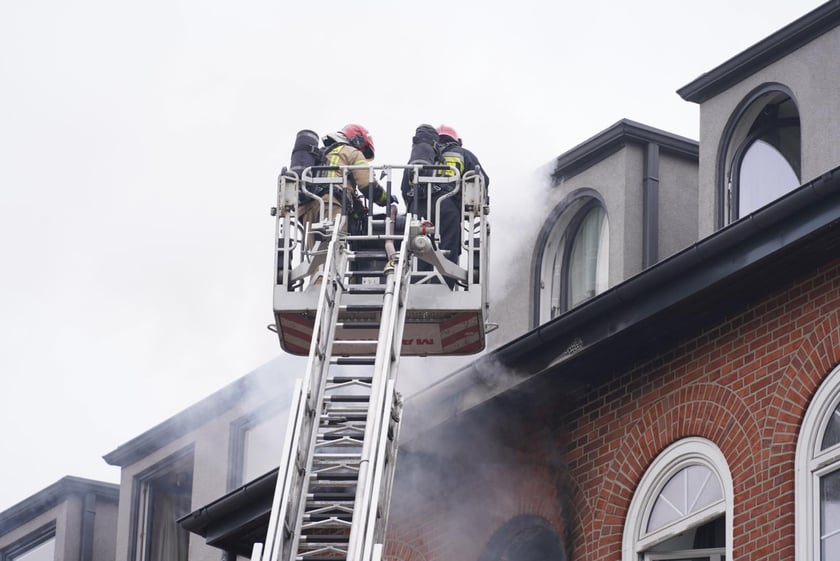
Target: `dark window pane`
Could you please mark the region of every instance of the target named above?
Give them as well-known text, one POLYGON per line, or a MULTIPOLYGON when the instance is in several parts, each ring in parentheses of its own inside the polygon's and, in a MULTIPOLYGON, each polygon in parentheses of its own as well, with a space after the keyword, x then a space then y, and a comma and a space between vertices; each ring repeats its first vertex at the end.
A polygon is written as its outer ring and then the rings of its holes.
POLYGON ((820 561, 840 561, 840 470, 828 474, 820 478, 820 530, 822 555, 820 561))
POLYGON ((837 407, 834 411, 828 421, 821 445, 821 450, 824 450, 840 442, 840 407, 837 407))

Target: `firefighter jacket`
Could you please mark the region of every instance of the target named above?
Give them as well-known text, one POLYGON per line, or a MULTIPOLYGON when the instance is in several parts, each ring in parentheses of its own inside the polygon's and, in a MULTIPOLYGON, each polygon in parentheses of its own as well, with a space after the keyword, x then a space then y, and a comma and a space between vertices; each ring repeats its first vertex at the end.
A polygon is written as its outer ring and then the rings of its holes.
MULTIPOLYGON (((335 145, 328 150, 326 154, 326 166, 368 165, 368 161, 364 156, 360 150, 348 144, 341 143, 335 145)), ((368 187, 370 179, 368 170, 361 169, 351 171, 349 185, 344 186, 351 201, 356 194, 355 190, 357 186, 361 191, 368 187)), ((326 174, 329 176, 336 176, 341 172, 335 171, 331 171, 326 174)))
MULTIPOLYGON (((485 171, 480 165, 478 158, 470 151, 462 146, 457 142, 450 142, 440 147, 440 155, 439 157, 441 165, 448 165, 456 168, 462 177, 465 172, 480 169, 480 172, 484 179, 485 187, 489 192, 489 177, 485 171)), ((448 170, 442 173, 448 175, 454 175, 453 170, 448 170)))
MULTIPOLYGON (((370 172, 366 169, 351 170, 349 185, 345 186, 347 198, 352 201, 356 194, 355 190, 357 187, 365 197, 369 197, 369 187, 373 182, 373 202, 385 207, 388 203, 387 194, 383 188, 377 183, 375 179, 371 182, 370 172)), ((369 163, 360 150, 348 144, 340 143, 331 147, 326 154, 326 166, 366 165, 369 163)), ((338 171, 331 171, 327 175, 338 175, 338 171)))

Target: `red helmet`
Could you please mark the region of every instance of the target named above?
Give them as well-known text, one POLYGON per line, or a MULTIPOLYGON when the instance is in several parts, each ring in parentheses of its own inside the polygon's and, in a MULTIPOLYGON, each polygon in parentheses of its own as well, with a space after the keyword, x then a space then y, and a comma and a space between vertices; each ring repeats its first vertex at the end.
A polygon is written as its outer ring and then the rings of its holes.
POLYGON ((446 125, 440 125, 437 129, 438 134, 441 136, 447 136, 460 143, 461 139, 455 129, 450 126, 446 125))
POLYGON ((342 128, 340 132, 347 138, 348 143, 361 151, 367 159, 374 159, 375 150, 373 140, 366 128, 357 124, 348 124, 342 128))

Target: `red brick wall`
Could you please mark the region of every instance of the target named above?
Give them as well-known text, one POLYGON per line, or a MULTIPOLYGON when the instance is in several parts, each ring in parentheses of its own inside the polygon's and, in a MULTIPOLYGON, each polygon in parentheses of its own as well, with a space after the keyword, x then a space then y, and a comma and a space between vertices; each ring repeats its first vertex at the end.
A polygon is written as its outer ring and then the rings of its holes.
POLYGON ((794 458, 799 425, 808 403, 819 384, 840 360, 840 265, 824 269, 666 355, 636 369, 604 387, 568 417, 572 442, 568 456, 570 473, 578 488, 574 500, 578 517, 573 540, 576 559, 620 560, 624 520, 633 492, 647 466, 666 446, 686 436, 701 436, 717 444, 726 457, 733 478, 735 496, 733 538, 734 557, 739 560, 790 559, 794 558, 794 458))
MULTIPOLYGON (((734 558, 743 561, 794 558, 794 458, 799 426, 808 402, 823 378, 840 362, 840 262, 807 275, 803 280, 669 352, 633 369, 590 393, 554 427, 547 427, 538 414, 515 438, 495 439, 493 429, 488 427, 477 444, 456 449, 442 444, 437 461, 422 459, 414 469, 423 476, 407 483, 404 477, 392 503, 386 557, 402 561, 478 561, 494 533, 517 514, 538 514, 553 526, 573 560, 620 561, 624 522, 634 489, 652 460, 668 445, 686 436, 700 436, 715 442, 726 457, 734 485, 734 558)), ((556 396, 544 395, 545 403, 521 405, 549 412, 556 396)), ((456 434, 470 423, 468 415, 449 427, 456 434)), ((515 417, 516 411, 504 410, 501 422, 515 417)))

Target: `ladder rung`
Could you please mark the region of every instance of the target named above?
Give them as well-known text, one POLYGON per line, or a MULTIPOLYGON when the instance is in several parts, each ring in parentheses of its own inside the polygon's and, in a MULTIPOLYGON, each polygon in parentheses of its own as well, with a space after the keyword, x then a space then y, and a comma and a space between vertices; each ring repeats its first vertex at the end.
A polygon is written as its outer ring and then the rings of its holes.
POLYGON ((341 305, 340 308, 341 311, 354 312, 377 312, 382 310, 382 304, 368 304, 364 305, 360 304, 352 304, 350 305, 341 305))
POLYGON ((324 556, 323 559, 335 561, 342 561, 346 560, 346 554, 347 544, 335 544, 326 543, 322 544, 301 544, 296 559, 303 561, 310 561, 319 558, 314 555, 321 554, 333 555, 332 557, 324 556))
MULTIPOLYGON (((349 253, 348 256, 351 260, 368 259, 387 259, 387 254, 384 249, 382 250, 356 250, 349 253)), ((348 273, 352 273, 355 271, 349 270, 348 273)))
POLYGON ((316 534, 300 536, 300 541, 304 543, 315 543, 322 544, 326 543, 345 544, 349 539, 349 535, 338 535, 316 534))
POLYGON ((358 479, 358 474, 353 473, 341 474, 335 474, 325 473, 321 474, 315 473, 310 476, 310 481, 325 482, 331 482, 336 481, 355 484, 358 479))
POLYGON ((320 528, 340 527, 344 527, 352 521, 352 514, 341 515, 339 516, 334 515, 312 514, 306 514, 303 518, 304 522, 318 523, 320 528))
POLYGON ((339 453, 335 452, 331 453, 324 452, 320 453, 315 453, 314 458, 322 460, 359 460, 361 455, 358 453, 339 453))
POLYGON ((360 294, 367 293, 369 294, 384 293, 386 286, 385 284, 371 284, 367 285, 361 284, 350 284, 347 288, 347 292, 354 294, 360 294))
POLYGON ((338 322, 335 326, 347 329, 377 329, 381 326, 380 322, 372 321, 352 321, 348 322, 347 321, 343 322, 338 322))
POLYGON ((330 383, 340 384, 357 381, 363 383, 370 384, 372 381, 372 376, 355 376, 339 375, 328 379, 329 384, 330 383))
POLYGON ((325 507, 336 508, 342 506, 347 506, 347 508, 353 508, 355 497, 351 497, 343 500, 322 500, 308 499, 305 504, 306 510, 317 510, 325 507))
POLYGON ((352 500, 356 497, 354 492, 346 492, 342 493, 338 492, 321 492, 319 493, 313 493, 307 494, 307 504, 311 501, 314 502, 336 501, 343 502, 347 500, 352 500))
POLYGON ((324 402, 341 403, 361 403, 369 401, 370 397, 369 395, 335 395, 331 396, 324 396, 324 402))
POLYGON ((349 423, 362 423, 366 421, 367 417, 366 413, 358 413, 360 414, 338 416, 340 417, 321 416, 321 426, 334 426, 349 423))
POLYGON ((346 415, 367 414, 367 407, 354 407, 343 404, 327 402, 323 405, 327 406, 328 411, 328 415, 346 415))
POLYGON ((334 364, 339 365, 375 365, 375 357, 335 357, 330 361, 334 364))

